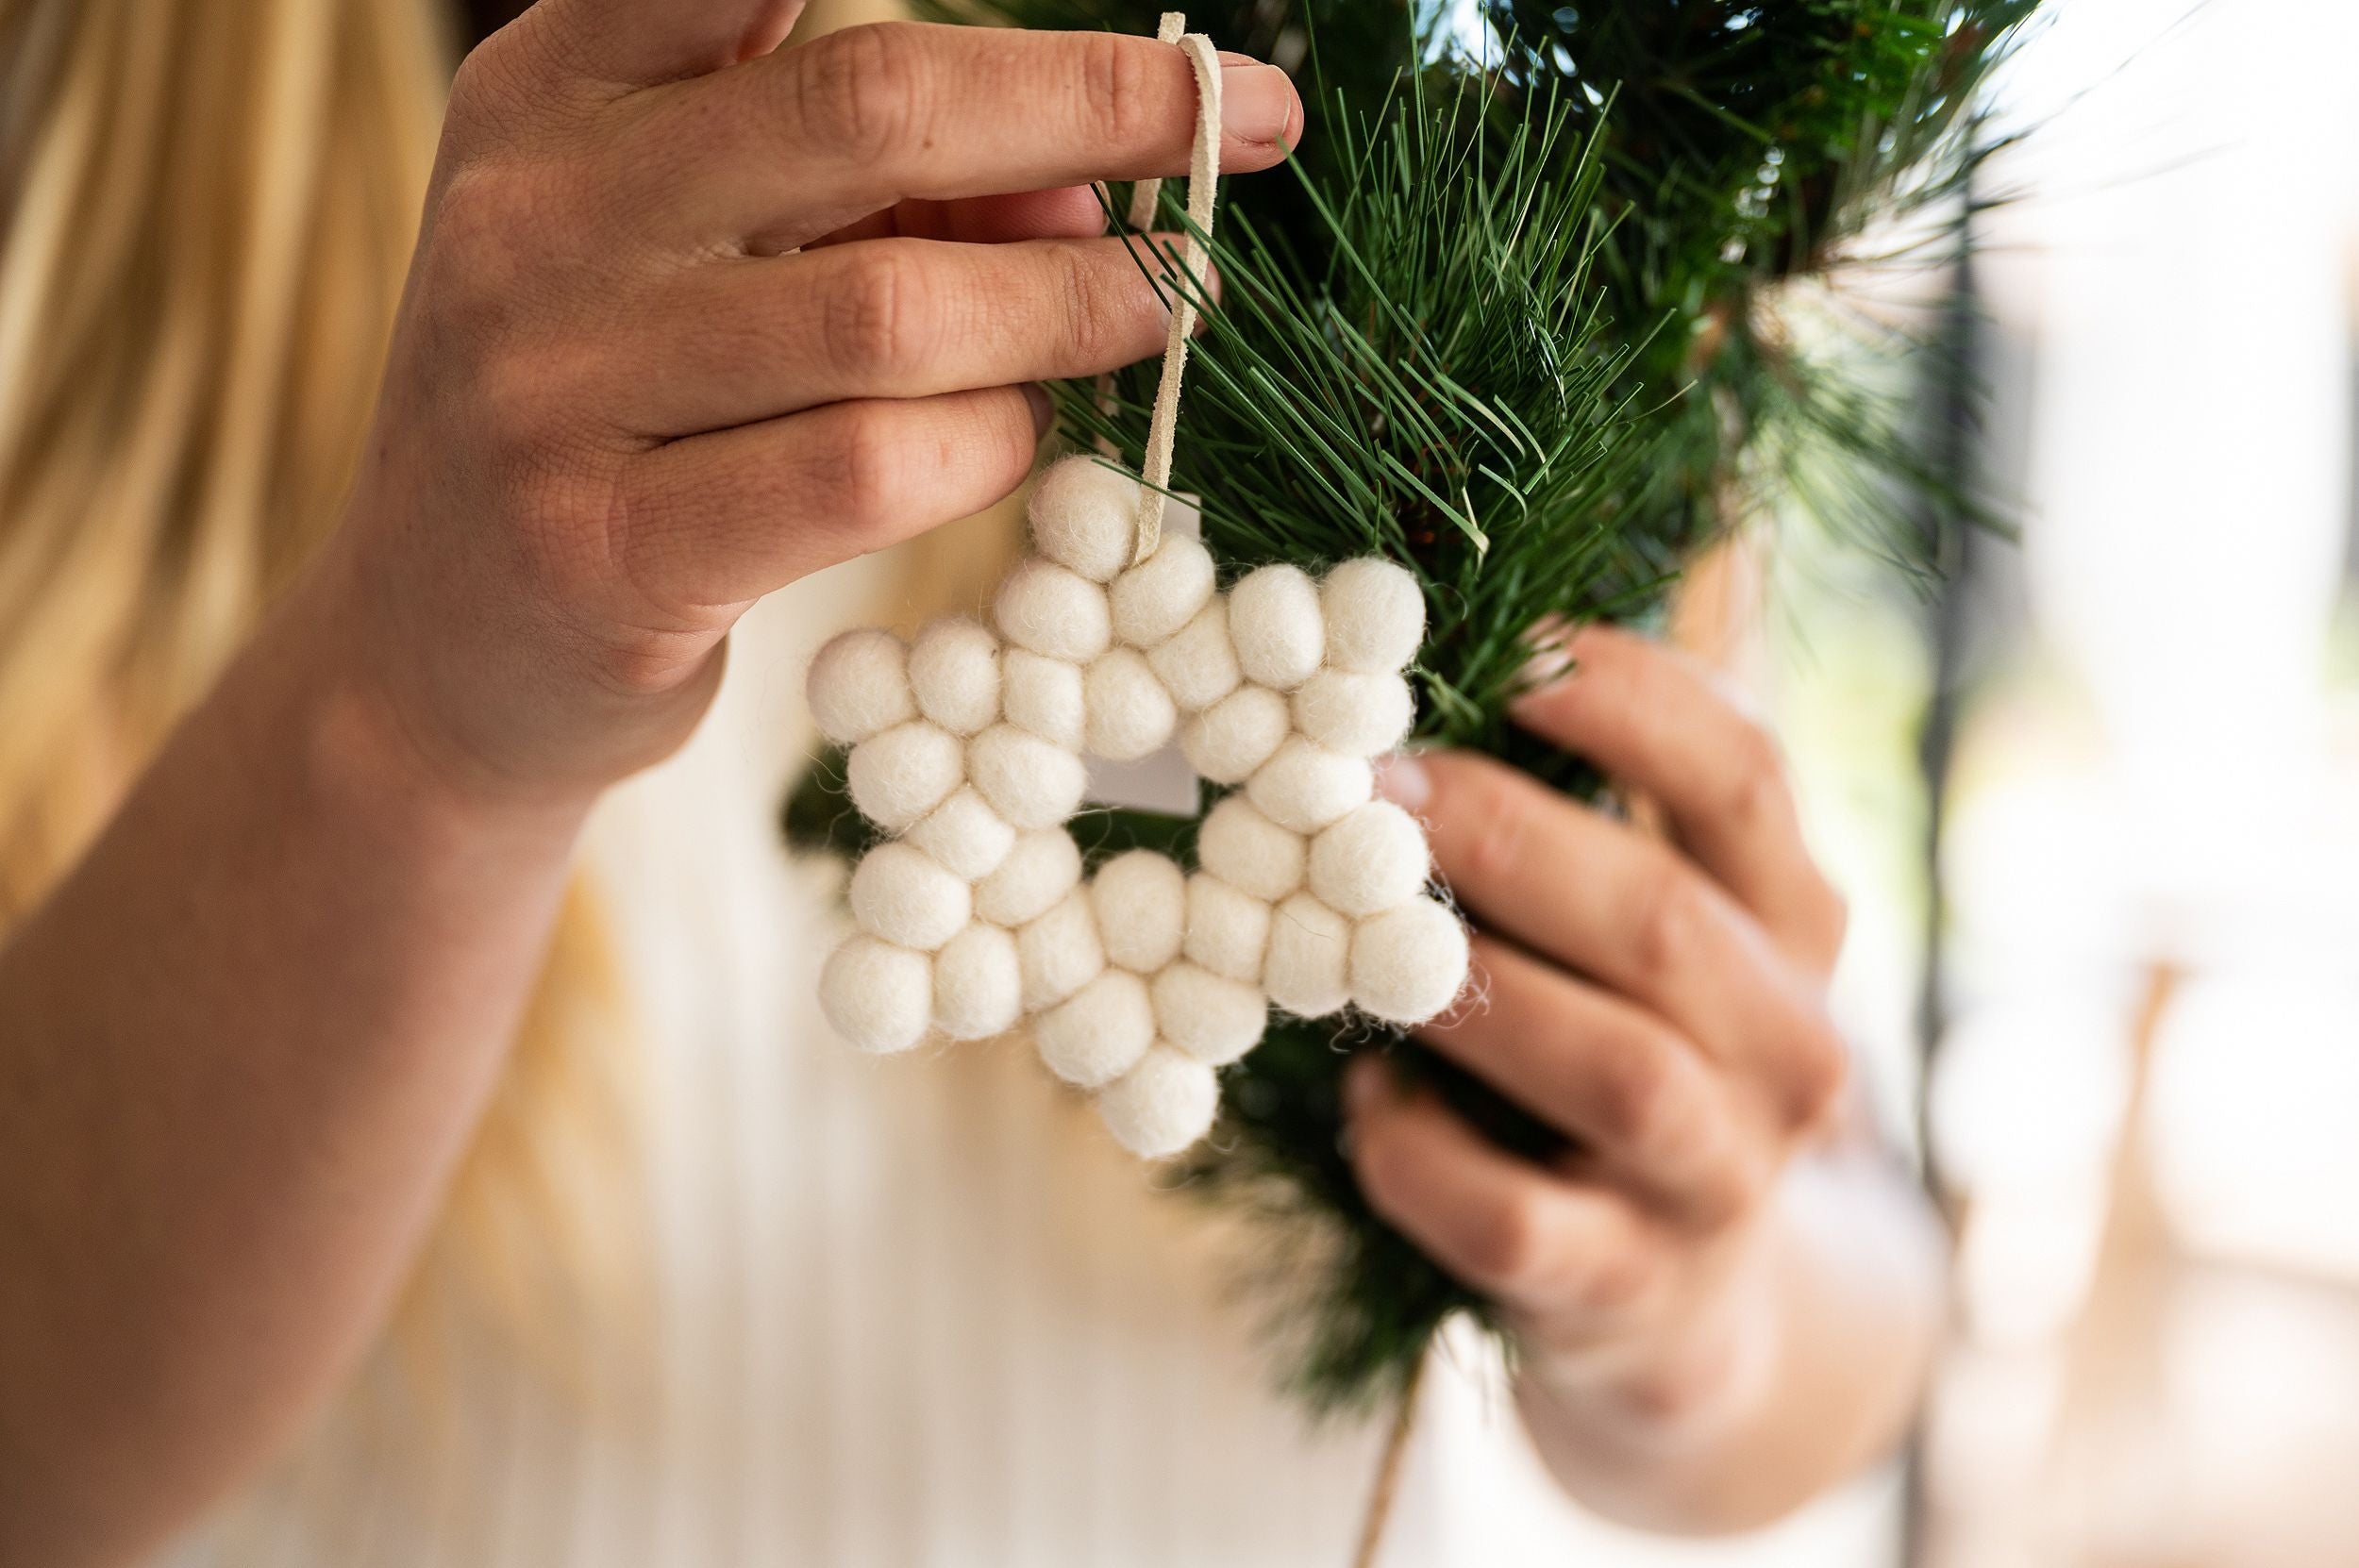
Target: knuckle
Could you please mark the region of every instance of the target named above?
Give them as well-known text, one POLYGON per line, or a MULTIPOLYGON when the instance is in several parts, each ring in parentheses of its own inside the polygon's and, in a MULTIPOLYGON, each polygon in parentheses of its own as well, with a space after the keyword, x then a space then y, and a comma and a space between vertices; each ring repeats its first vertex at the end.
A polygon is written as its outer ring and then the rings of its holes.
POLYGON ((1130 274, 1127 278, 1115 275, 1113 269, 1092 265, 1087 255, 1077 247, 1067 251, 1061 270, 1060 309, 1056 311, 1073 362, 1111 362, 1116 343, 1129 336, 1122 327, 1137 309, 1136 300, 1146 288, 1125 259, 1121 269, 1130 274), (1125 284, 1131 285, 1137 292, 1126 292, 1125 284))
POLYGON ((534 355, 502 348, 488 352, 473 376, 476 429, 493 448, 512 454, 537 447, 544 438, 543 412, 551 399, 550 377, 534 355))
POLYGON ((602 663, 618 690, 628 692, 661 684, 678 673, 679 661, 673 644, 681 634, 710 626, 718 595, 709 592, 720 549, 711 513, 694 492, 651 481, 644 466, 627 463, 606 483, 605 508, 596 526, 577 528, 579 569, 601 581, 599 599, 608 625, 627 629, 625 637, 602 648, 602 663))
POLYGON ((1648 979, 1660 981, 1678 973, 1696 947, 1698 928, 1707 917, 1708 895, 1700 880, 1665 857, 1647 880, 1633 927, 1634 960, 1639 971, 1648 979))
POLYGON ((923 352, 918 320, 929 293, 921 280, 912 276, 916 265, 894 245, 859 247, 861 259, 847 270, 823 308, 821 334, 825 353, 841 368, 872 375, 891 376, 910 366, 923 352))
POLYGON ((453 140, 461 146, 502 145, 520 142, 546 130, 579 125, 583 113, 594 106, 571 90, 577 77, 551 29, 525 19, 495 30, 468 52, 454 71, 445 103, 444 124, 453 140))
POLYGON ((509 58, 504 42, 496 35, 477 45, 462 58, 453 75, 446 103, 446 124, 462 132, 503 125, 519 95, 515 71, 509 58))
POLYGON ((1789 799, 1782 754, 1766 730, 1748 720, 1735 732, 1728 756, 1730 774, 1722 807, 1723 817, 1733 826, 1744 830, 1781 819, 1789 799))
POLYGON ((1521 1192, 1497 1200, 1473 1226, 1464 1244, 1464 1256, 1473 1282, 1502 1296, 1518 1297, 1539 1293, 1552 1267, 1546 1211, 1536 1193, 1521 1192))
POLYGON ((1830 968, 1841 952, 1847 939, 1849 921, 1849 903, 1839 890, 1822 881, 1817 885, 1812 933, 1815 952, 1830 968))
POLYGON ((1717 1119, 1708 1139, 1699 1140, 1702 1156, 1681 1167, 1681 1178, 1676 1185, 1676 1217, 1690 1233, 1707 1235, 1731 1228, 1757 1211, 1767 1202, 1783 1159, 1780 1144, 1741 1129, 1732 1119, 1717 1119))
POLYGON ((845 525, 862 536, 872 533, 890 524, 901 501, 905 457, 904 446, 884 412, 872 406, 846 409, 835 443, 831 493, 834 510, 845 525))
POLYGON ((1647 1300, 1655 1283, 1655 1271, 1639 1247, 1604 1247, 1588 1259, 1571 1292, 1581 1307, 1600 1317, 1630 1315, 1647 1300))
POLYGON ((433 205, 429 237, 438 253, 454 254, 471 264, 496 260, 515 247, 521 225, 544 199, 524 168, 504 159, 465 160, 445 178, 433 205))
POLYGON ((446 176, 436 195, 421 249, 422 278, 436 314, 476 331, 502 329, 528 311, 553 289, 558 274, 544 265, 539 236, 561 231, 571 216, 560 181, 551 170, 521 158, 499 157, 463 161, 446 176))
POLYGON ((1641 1157, 1663 1143, 1676 1110, 1676 1086, 1671 1072, 1650 1042, 1634 1040, 1598 1053, 1591 1069, 1595 1076, 1592 1093, 1598 1137, 1641 1157))
POLYGON ((1836 1115, 1849 1084, 1849 1054, 1833 1024, 1822 1016, 1814 1016, 1809 1025, 1799 1032, 1789 1056, 1788 1072, 1789 1091, 1788 1114, 1796 1127, 1810 1128, 1824 1126, 1836 1115))
POLYGON ((610 444, 611 432, 593 411, 598 405, 594 354, 582 345, 544 333, 517 333, 486 348, 468 377, 473 433, 493 451, 505 454, 517 473, 589 471, 610 444))
POLYGON ((1130 38, 1112 33, 1083 35, 1076 43, 1079 53, 1078 75, 1083 96, 1083 117, 1087 133, 1117 147, 1133 147, 1152 134, 1152 93, 1146 55, 1130 38))
POLYGON ((849 27, 823 37, 797 53, 799 67, 792 75, 790 108, 795 140, 805 147, 854 157, 873 157, 910 136, 922 110, 920 51, 913 32, 906 24, 883 23, 849 27))

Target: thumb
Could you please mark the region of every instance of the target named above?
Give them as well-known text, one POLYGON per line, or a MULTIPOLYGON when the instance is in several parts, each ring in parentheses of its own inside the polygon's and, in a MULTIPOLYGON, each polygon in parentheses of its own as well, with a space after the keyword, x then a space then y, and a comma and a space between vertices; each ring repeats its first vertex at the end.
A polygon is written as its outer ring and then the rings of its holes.
POLYGON ((771 52, 782 42, 804 8, 805 0, 539 0, 510 26, 534 39, 565 74, 614 86, 640 87, 709 74, 771 52))

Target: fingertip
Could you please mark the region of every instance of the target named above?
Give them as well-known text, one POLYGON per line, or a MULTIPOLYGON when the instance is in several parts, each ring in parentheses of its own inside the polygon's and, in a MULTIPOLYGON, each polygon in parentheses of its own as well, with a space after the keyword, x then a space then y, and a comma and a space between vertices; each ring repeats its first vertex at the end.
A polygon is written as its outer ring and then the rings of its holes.
POLYGON ((1375 788, 1378 794, 1413 813, 1422 810, 1432 797, 1433 778, 1420 757, 1407 753, 1397 753, 1379 760, 1376 768, 1375 788))
POLYGON ((1381 1110, 1397 1094, 1388 1067, 1378 1053, 1364 1052, 1356 1058, 1345 1071, 1344 1103, 1347 1119, 1356 1124, 1381 1110))
POLYGON ((1053 403, 1046 390, 1038 383, 1026 383, 1020 388, 1031 416, 1035 441, 1046 436, 1054 420, 1053 403))
POLYGON ((1221 58, 1219 106, 1223 138, 1235 145, 1233 154, 1224 160, 1234 165, 1263 168, 1282 158, 1299 133, 1303 113, 1299 96, 1290 77, 1281 68, 1243 56, 1221 58))
POLYGON ((1604 622, 1590 621, 1570 628, 1564 640, 1566 646, 1577 657, 1585 649, 1593 651, 1607 650, 1632 640, 1632 635, 1624 629, 1604 622))
POLYGON ((1602 645, 1589 636, 1598 628, 1595 623, 1576 626, 1558 622, 1538 625, 1526 636, 1531 650, 1521 675, 1521 690, 1509 702, 1510 716, 1519 720, 1562 696, 1577 676, 1583 672, 1602 645))

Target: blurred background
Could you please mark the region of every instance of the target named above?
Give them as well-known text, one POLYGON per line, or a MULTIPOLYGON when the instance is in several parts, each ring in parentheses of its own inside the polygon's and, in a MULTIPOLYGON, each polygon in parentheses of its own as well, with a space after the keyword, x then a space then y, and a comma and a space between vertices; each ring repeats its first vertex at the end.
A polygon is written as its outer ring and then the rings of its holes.
MULTIPOLYGON (((1438 1478, 1432 1493, 1499 1519, 1504 1552, 1599 1565, 1761 1563, 1938 1568, 2294 1568, 2359 1562, 2359 606, 2353 542, 2359 528, 2359 7, 2346 0, 2056 0, 1999 86, 2020 142, 1992 162, 1963 276, 1971 308, 1951 327, 1988 393, 1977 417, 1929 376, 1928 438, 2017 521, 2019 539, 1965 534, 1944 581, 1922 583, 1824 543, 1799 519, 1772 524, 1765 622, 1738 652, 1784 736, 1817 849, 1853 902, 1838 1002, 1886 1123, 1914 1151, 1956 1230, 1955 1333, 1911 1460, 1755 1542, 1674 1546, 1557 1517, 1543 1489, 1476 1473, 1438 1478)), ((1905 309, 1912 280, 1893 278, 1891 298, 1799 302, 1799 311, 1905 309)))
MULTIPOLYGON (((1992 164, 1964 275, 1974 309, 1952 325, 1990 394, 1971 422, 1936 385, 1924 397, 1931 439, 2019 520, 2020 539, 1965 538, 1944 582, 1921 585, 1828 547, 1790 520, 1773 529, 1768 624, 1748 653, 1799 776, 1815 844, 1854 903, 1839 1002, 1889 1125, 1911 1140, 1958 1235, 1954 1337, 1911 1463, 1754 1543, 1681 1549, 1598 1533, 1583 1563, 1906 1563, 1932 1568, 2288 1568, 2359 1562, 2359 610, 2352 575, 2359 373, 2359 7, 2344 0, 2057 0, 2000 86, 2023 142, 1992 164)), ((1813 309, 1897 309, 1872 299, 1813 303, 1813 309)))
MULTIPOLYGON (((2359 233, 2359 8, 2339 0, 2234 0, 2187 10, 2128 0, 2068 0, 2009 80, 2010 107, 2036 131, 1995 174, 2021 192, 1982 223, 1980 357, 2003 414, 1975 441, 1972 459, 2022 502, 2022 546, 1978 549, 1916 643, 1933 709, 1938 813, 1932 882, 1882 875, 1897 909, 1945 911, 1919 963, 1930 1044, 1923 1088, 1932 1171, 1959 1227, 1957 1335, 1921 1447, 1915 1560, 1956 1568, 2027 1562, 2220 1568, 2359 1561, 2359 613, 2351 590, 2359 233)), ((1878 855, 1842 823, 1871 748, 1799 654, 1788 690, 1836 772, 1815 792, 1847 857, 1878 855)), ((1895 1001, 1862 979, 1863 1038, 1887 1038, 1895 1001)))

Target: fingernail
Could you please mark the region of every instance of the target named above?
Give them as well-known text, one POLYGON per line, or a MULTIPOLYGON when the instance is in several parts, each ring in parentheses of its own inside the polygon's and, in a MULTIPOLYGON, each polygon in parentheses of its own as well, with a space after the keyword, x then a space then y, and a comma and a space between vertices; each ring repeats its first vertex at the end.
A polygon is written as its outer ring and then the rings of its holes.
POLYGON ((1574 674, 1578 662, 1571 647, 1574 639, 1561 624, 1552 627, 1536 629, 1533 641, 1534 651, 1520 676, 1521 689, 1508 703, 1511 713, 1527 712, 1535 700, 1574 674))
POLYGON ((1388 1087, 1384 1078, 1385 1067, 1373 1054, 1364 1054, 1355 1059, 1347 1070, 1344 1087, 1345 1105, 1348 1116, 1355 1121, 1364 1116, 1386 1096, 1388 1087))
POLYGON ((1046 389, 1035 383, 1027 383, 1021 388, 1029 408, 1037 437, 1046 435, 1053 421, 1054 413, 1052 402, 1046 389))
POLYGON ((1404 754, 1381 759, 1376 770, 1376 789, 1382 796, 1406 809, 1415 810, 1423 807, 1432 795, 1430 773, 1417 759, 1404 754))
POLYGON ((1262 62, 1223 64, 1222 71, 1221 118, 1223 130, 1231 137, 1247 142, 1276 143, 1285 136, 1293 117, 1296 96, 1291 81, 1281 69, 1262 62))

